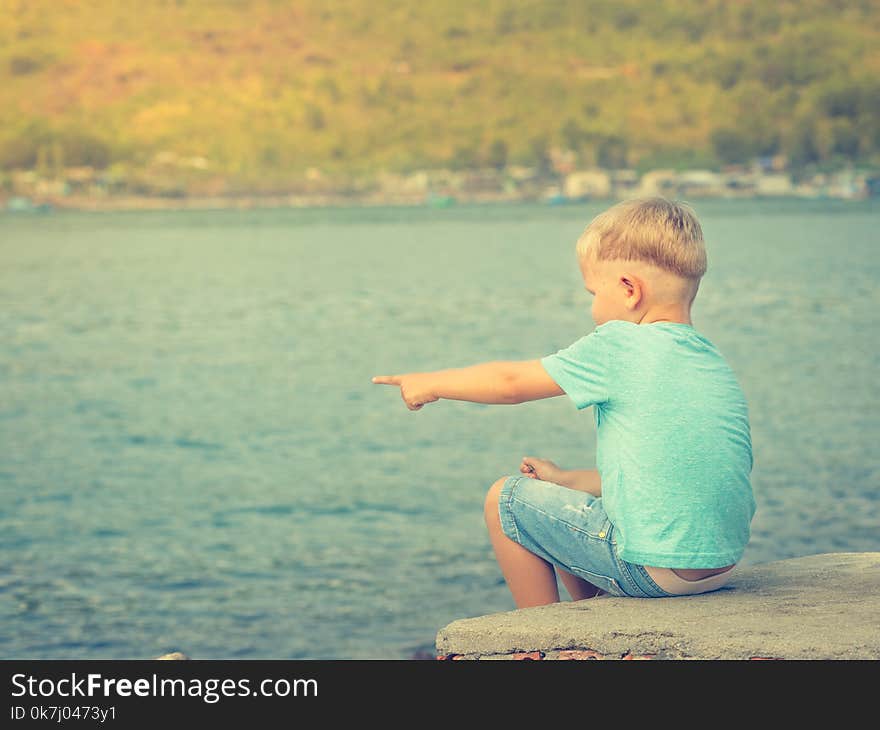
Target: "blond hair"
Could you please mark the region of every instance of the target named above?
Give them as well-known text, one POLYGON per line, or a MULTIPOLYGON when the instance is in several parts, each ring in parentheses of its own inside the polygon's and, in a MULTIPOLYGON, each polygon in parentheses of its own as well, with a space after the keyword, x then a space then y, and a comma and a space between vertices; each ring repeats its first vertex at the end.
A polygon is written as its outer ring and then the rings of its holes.
POLYGON ((659 197, 629 199, 617 204, 595 217, 587 226, 577 242, 576 251, 581 261, 636 260, 647 262, 697 284, 706 271, 707 259, 701 227, 695 213, 689 205, 659 197))

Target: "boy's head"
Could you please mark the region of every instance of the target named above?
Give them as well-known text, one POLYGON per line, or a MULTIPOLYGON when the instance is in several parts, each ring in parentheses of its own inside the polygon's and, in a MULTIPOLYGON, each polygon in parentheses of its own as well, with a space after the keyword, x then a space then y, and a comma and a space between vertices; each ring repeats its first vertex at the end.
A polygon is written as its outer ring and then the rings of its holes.
POLYGON ((701 227, 694 212, 688 205, 658 197, 627 200, 617 204, 599 215, 590 222, 578 240, 576 250, 585 286, 594 296, 592 315, 597 325, 612 319, 624 319, 638 323, 662 320, 690 322, 690 309, 707 266, 706 254, 701 227))

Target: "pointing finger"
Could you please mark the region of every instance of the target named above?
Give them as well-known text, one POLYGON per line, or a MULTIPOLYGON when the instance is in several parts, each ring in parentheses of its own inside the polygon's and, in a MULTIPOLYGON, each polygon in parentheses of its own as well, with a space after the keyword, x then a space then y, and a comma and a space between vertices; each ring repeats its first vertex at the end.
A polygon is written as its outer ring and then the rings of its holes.
POLYGON ((374 376, 371 381, 375 384, 379 384, 400 385, 401 380, 401 376, 395 375, 390 376, 384 375, 386 376, 374 376))

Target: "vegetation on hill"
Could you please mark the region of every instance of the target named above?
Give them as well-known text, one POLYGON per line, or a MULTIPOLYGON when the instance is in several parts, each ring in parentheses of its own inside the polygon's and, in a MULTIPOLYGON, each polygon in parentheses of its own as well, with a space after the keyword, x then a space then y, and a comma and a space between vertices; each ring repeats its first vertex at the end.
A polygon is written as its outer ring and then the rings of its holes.
POLYGON ((587 0, 446 0, 439 2, 340 0, 161 0, 121 2, 102 0, 0 0, 0 169, 53 169, 82 166, 122 171, 132 179, 167 162, 189 190, 278 190, 311 168, 354 178, 381 170, 405 172, 426 168, 503 167, 516 164, 547 168, 554 150, 570 150, 577 167, 716 167, 762 155, 785 155, 792 166, 879 161, 880 149, 880 4, 873 0, 739 0, 587 0))

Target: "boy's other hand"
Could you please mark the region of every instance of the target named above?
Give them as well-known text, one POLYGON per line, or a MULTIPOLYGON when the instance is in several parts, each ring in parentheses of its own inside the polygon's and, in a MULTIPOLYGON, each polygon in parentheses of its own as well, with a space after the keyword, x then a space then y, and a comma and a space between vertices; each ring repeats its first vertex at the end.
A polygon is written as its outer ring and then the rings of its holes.
POLYGON ((432 392, 428 377, 424 374, 418 373, 413 374, 377 376, 372 378, 372 383, 379 384, 395 385, 400 387, 400 395, 410 410, 419 410, 427 403, 436 401, 440 398, 432 392))
POLYGON ((527 477, 555 483, 559 484, 561 478, 565 471, 549 460, 526 456, 522 460, 520 471, 527 477))

